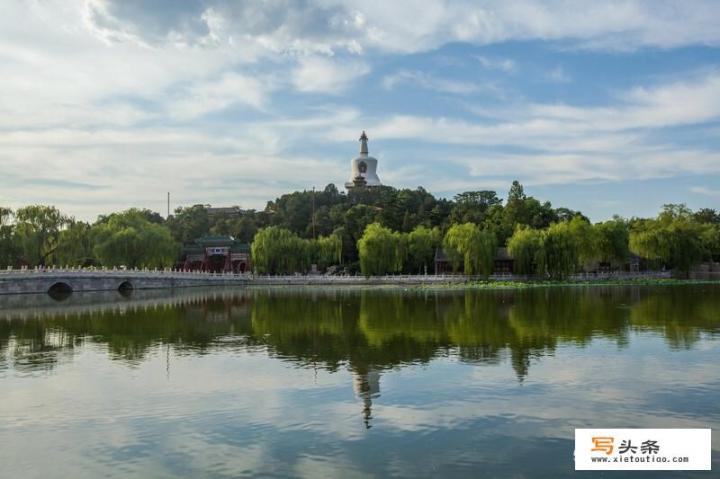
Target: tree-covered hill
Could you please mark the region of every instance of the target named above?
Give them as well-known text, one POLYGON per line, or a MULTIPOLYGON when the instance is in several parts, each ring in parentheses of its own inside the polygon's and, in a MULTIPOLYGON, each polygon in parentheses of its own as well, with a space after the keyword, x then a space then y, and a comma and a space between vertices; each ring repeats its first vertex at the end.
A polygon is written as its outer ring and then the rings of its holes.
POLYGON ((656 218, 619 218, 592 225, 582 213, 528 196, 520 183, 514 181, 504 199, 493 191, 466 191, 451 199, 437 198, 424 189, 397 189, 390 187, 358 188, 342 193, 333 183, 320 190, 294 191, 268 202, 264 210, 240 209, 222 212, 203 204, 177 208, 167 220, 153 211, 136 209, 101 216, 93 224, 77 221, 51 206, 33 205, 16 210, 0 207, 0 266, 85 265, 160 267, 176 264, 181 246, 207 235, 229 235, 248 244, 259 238, 253 248, 256 270, 269 273, 306 271, 311 263, 328 267, 336 263, 351 272, 362 270, 366 273, 432 271, 431 264, 435 249, 443 248, 456 270, 487 272, 495 247, 505 247, 514 258, 516 272, 563 276, 592 261, 621 265, 632 252, 654 266, 687 270, 700 261, 720 260, 720 214, 711 208, 692 212, 683 205, 666 205, 656 218), (296 256, 278 263, 277 254, 296 256))

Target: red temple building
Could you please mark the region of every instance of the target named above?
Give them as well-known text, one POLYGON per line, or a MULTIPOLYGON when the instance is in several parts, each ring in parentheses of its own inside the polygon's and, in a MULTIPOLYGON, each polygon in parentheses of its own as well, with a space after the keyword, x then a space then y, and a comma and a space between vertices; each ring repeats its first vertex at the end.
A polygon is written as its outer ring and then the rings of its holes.
POLYGON ((250 245, 246 243, 241 243, 231 236, 203 236, 192 244, 183 246, 181 261, 183 269, 197 271, 245 273, 251 271, 250 245))

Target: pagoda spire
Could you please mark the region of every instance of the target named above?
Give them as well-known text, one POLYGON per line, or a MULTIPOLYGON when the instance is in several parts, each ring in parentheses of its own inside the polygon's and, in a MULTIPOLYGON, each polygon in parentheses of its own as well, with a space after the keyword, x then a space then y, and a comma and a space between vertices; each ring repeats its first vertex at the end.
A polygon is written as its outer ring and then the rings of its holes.
POLYGON ((368 145, 367 147, 368 138, 365 131, 363 129, 361 136, 359 139, 360 143, 361 141, 360 151, 360 155, 363 156, 368 156, 368 145))

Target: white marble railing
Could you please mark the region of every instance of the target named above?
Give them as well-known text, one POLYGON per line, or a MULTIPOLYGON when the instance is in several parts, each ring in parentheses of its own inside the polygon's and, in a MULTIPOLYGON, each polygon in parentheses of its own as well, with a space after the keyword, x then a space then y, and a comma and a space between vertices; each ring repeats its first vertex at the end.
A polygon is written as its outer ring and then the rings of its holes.
MULTIPOLYGON (((447 274, 407 275, 401 274, 372 276, 368 277, 361 275, 324 275, 320 274, 310 275, 301 274, 287 275, 254 275, 250 273, 241 273, 223 272, 219 273, 185 270, 163 269, 147 269, 97 268, 93 267, 87 268, 62 267, 50 266, 51 267, 22 268, 18 269, 8 268, 0 271, 0 277, 7 277, 17 275, 25 276, 27 275, 44 274, 93 276, 97 275, 108 276, 139 277, 173 277, 234 278, 250 280, 286 282, 299 281, 316 281, 346 283, 361 283, 371 281, 386 282, 395 281, 400 283, 407 282, 453 282, 476 281, 486 279, 481 276, 469 276, 458 274, 447 274)), ((569 280, 620 279, 665 278, 671 278, 671 271, 646 271, 638 272, 579 273, 569 276, 569 280)), ((501 281, 536 280, 543 278, 508 273, 492 274, 488 279, 501 281)))
POLYGON ((62 267, 52 266, 48 267, 24 268, 15 269, 11 268, 0 270, 0 278, 6 278, 11 276, 46 275, 51 274, 69 276, 112 276, 135 277, 221 277, 248 278, 252 275, 248 273, 241 274, 228 272, 226 273, 218 273, 184 270, 162 269, 147 269, 96 268, 62 267))

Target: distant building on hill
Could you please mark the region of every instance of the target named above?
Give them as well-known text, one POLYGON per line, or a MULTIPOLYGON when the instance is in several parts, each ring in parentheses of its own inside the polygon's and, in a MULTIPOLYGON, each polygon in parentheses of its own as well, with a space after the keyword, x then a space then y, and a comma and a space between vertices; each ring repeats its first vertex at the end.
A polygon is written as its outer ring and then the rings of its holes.
POLYGON ((360 155, 351 161, 351 172, 349 180, 344 185, 348 189, 363 187, 372 187, 383 186, 376 172, 378 160, 376 158, 369 156, 367 143, 368 138, 364 130, 359 140, 361 144, 360 147, 360 155))
POLYGON ((240 216, 242 212, 241 208, 238 206, 222 207, 218 207, 206 206, 206 211, 209 216, 240 216))

